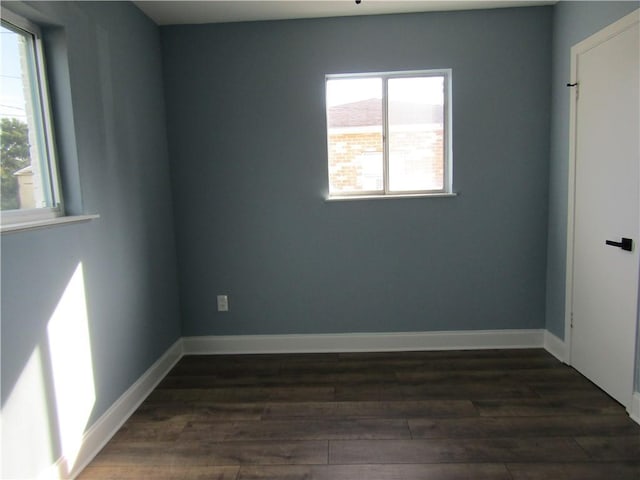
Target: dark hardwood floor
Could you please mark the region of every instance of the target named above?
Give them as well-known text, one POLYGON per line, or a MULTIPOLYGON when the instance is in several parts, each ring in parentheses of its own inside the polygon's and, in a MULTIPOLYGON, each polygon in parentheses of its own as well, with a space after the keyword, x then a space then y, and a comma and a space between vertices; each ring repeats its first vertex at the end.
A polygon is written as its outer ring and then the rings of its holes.
POLYGON ((538 479, 613 480, 640 479, 640 427, 628 417, 623 408, 573 369, 562 364, 542 349, 498 350, 342 354, 210 356, 189 356, 182 359, 78 478, 84 479, 209 479, 232 480, 283 479, 347 480, 538 479))

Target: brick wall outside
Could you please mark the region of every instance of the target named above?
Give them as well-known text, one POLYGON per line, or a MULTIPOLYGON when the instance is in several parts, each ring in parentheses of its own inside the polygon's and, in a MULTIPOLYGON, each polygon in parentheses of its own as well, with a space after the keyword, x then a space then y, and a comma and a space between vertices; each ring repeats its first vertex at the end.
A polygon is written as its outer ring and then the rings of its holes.
MULTIPOLYGON (((329 130, 329 171, 330 189, 332 193, 362 191, 382 188, 382 156, 383 148, 381 131, 342 128, 329 130), (379 179, 373 178, 377 175, 379 179)), ((443 185, 444 171, 444 149, 442 128, 438 124, 438 128, 429 128, 421 129, 396 127, 391 133, 390 187, 395 190, 418 190, 441 189, 443 185)))
POLYGON ((331 190, 340 192, 353 191, 363 191, 364 187, 364 167, 363 162, 367 161, 379 163, 380 167, 380 175, 382 166, 381 160, 383 151, 382 136, 381 131, 369 131, 365 132, 357 131, 350 133, 341 130, 338 134, 329 132, 329 169, 331 190))

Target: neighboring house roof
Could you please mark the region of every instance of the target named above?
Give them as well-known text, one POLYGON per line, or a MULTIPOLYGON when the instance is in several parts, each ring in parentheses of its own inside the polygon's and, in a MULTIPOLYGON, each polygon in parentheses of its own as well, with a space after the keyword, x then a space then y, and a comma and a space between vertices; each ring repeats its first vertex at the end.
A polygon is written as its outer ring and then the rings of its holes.
MULTIPOLYGON (((382 108, 380 99, 372 98, 366 100, 333 106, 328 109, 328 128, 337 128, 382 125, 382 108)), ((443 123, 443 109, 441 105, 423 105, 416 109, 416 104, 407 102, 395 102, 391 101, 389 107, 389 119, 391 123, 396 125, 401 124, 406 125, 430 123, 443 123)))
POLYGON ((29 165, 13 173, 14 176, 19 176, 32 175, 33 173, 33 169, 31 165, 29 165))

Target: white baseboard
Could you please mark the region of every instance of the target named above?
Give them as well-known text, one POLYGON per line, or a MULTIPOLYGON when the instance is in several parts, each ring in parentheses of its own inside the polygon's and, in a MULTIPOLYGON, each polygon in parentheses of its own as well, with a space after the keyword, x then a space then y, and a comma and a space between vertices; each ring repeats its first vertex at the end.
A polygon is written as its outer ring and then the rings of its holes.
POLYGON ((182 339, 179 339, 128 389, 110 407, 83 435, 82 446, 74 463, 69 465, 68 459, 63 456, 44 474, 44 478, 74 478, 86 467, 133 413, 180 359, 183 355, 182 344, 182 339))
POLYGON ((566 362, 566 347, 565 342, 547 330, 544 330, 544 348, 562 362, 566 362))
POLYGON ((276 353, 315 353, 338 352, 389 351, 476 349, 527 348, 539 348, 543 346, 544 330, 492 330, 470 331, 420 332, 385 333, 308 334, 213 336, 183 337, 183 354, 253 354, 276 353))
POLYGON ((640 424, 640 392, 634 392, 632 399, 631 411, 629 412, 631 419, 635 421, 636 423, 640 424))

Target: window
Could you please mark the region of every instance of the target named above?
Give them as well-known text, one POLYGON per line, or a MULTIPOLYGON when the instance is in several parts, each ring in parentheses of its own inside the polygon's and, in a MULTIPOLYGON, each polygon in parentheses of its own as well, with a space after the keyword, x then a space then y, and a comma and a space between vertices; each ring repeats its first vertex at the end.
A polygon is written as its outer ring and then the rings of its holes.
POLYGON ((326 80, 327 131, 328 145, 329 197, 390 196, 451 193, 450 104, 450 70, 347 75, 328 75, 326 80))
POLYGON ((53 127, 50 114, 42 44, 39 27, 3 8, 0 30, 0 166, 1 174, 0 197, 0 209, 2 213, 2 225, 12 224, 57 217, 63 214, 60 195, 53 137, 53 127))

